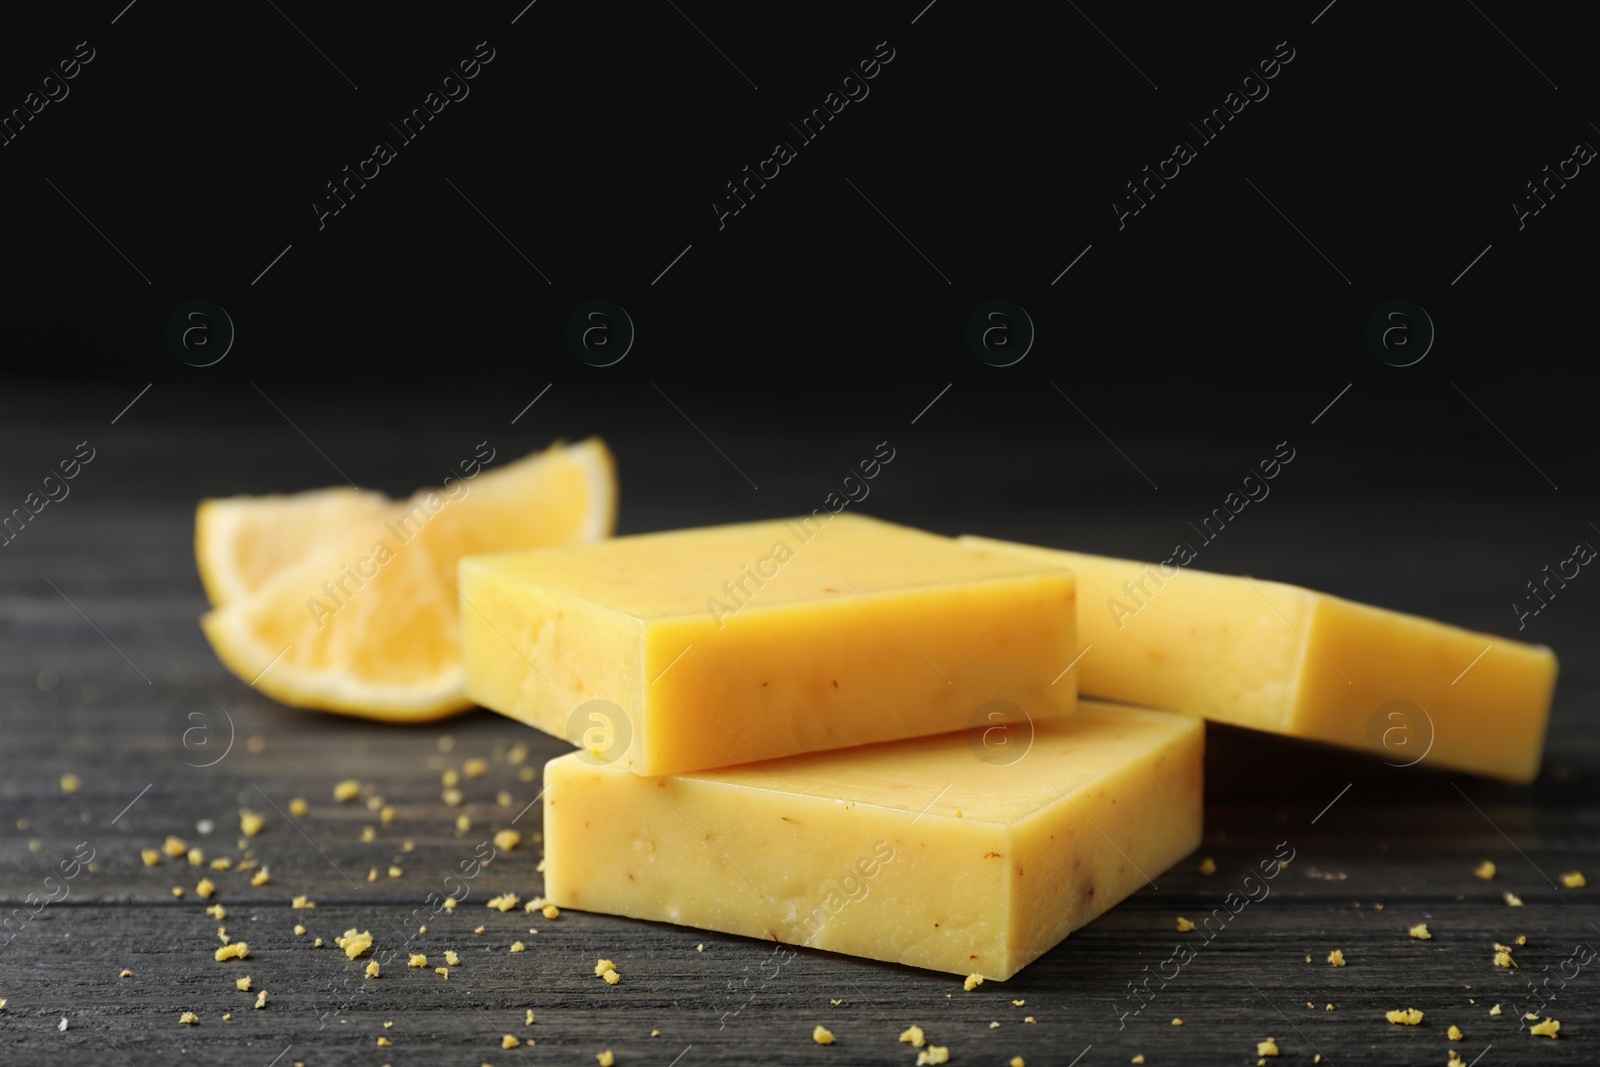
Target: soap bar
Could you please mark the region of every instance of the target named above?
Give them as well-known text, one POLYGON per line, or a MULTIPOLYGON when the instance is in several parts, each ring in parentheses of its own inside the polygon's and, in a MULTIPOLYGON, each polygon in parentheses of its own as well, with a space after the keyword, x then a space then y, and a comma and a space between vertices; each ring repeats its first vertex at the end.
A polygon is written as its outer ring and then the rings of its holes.
POLYGON ((1171 562, 1154 565, 965 536, 963 543, 1003 556, 1065 565, 1077 574, 1080 599, 1078 630, 1084 650, 1075 670, 1084 694, 1198 715, 1210 720, 1378 753, 1391 765, 1451 768, 1519 782, 1531 781, 1538 772, 1558 663, 1549 649, 1357 603, 1282 583, 1201 572, 1171 562))
POLYGON ((1073 576, 1058 565, 1002 556, 943 537, 859 516, 828 515, 619 538, 586 546, 466 558, 460 566, 466 687, 470 698, 494 710, 604 754, 639 774, 673 773, 965 728, 990 700, 1010 701, 1037 719, 1075 709, 1075 676, 1066 671, 1076 646, 1073 576))
POLYGON ((669 922, 961 974, 1004 980, 1199 847, 1202 827, 1203 722, 1183 715, 1084 702, 1075 715, 1031 722, 1016 715, 988 727, 668 777, 641 777, 577 751, 551 760, 545 770, 546 895, 563 907, 669 922))

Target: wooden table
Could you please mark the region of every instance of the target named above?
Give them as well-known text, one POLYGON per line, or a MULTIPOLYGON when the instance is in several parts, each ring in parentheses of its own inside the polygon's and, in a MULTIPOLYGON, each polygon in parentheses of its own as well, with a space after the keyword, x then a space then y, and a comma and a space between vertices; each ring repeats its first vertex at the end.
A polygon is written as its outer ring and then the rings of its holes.
MULTIPOLYGON (((897 1034, 916 1023, 959 1064, 1077 1064, 1254 1063, 1257 1042, 1275 1036, 1283 1063, 1445 1063, 1449 1047, 1482 1064, 1594 1062, 1600 970, 1564 961, 1600 942, 1593 893, 1559 887, 1560 873, 1577 869, 1600 881, 1600 810, 1589 782, 1597 767, 1595 621, 1579 587, 1529 627, 1565 657, 1544 775, 1526 790, 1213 727, 1209 735, 1207 828, 1204 848, 1012 979, 964 993, 959 978, 808 951, 778 962, 769 943, 570 911, 555 919, 483 906, 496 893, 538 894, 539 766, 567 746, 481 710, 434 727, 393 727, 283 708, 248 689, 217 664, 194 623, 204 604, 191 557, 192 503, 203 494, 307 487, 339 480, 318 452, 360 481, 396 491, 424 481, 464 443, 490 436, 507 459, 560 433, 604 432, 621 460, 625 531, 807 510, 855 451, 889 435, 901 452, 866 511, 934 527, 1149 555, 1267 439, 1192 448, 1132 433, 1117 444, 1145 460, 1170 495, 1152 503, 1124 465, 1082 426, 989 437, 981 424, 883 428, 864 422, 808 437, 799 400, 732 426, 717 442, 763 485, 750 492, 665 403, 551 395, 545 423, 506 425, 517 403, 481 397, 441 413, 419 399, 396 426, 306 393, 277 396, 305 437, 246 391, 201 398, 164 386, 112 427, 121 393, 7 397, 5 506, 23 495, 41 469, 87 437, 99 451, 66 500, 48 507, 0 556, 0 900, 14 919, 0 955, 0 1063, 584 1064, 609 1047, 620 1065, 913 1063, 897 1034), (1265 899, 1238 912, 1211 940, 1175 931, 1175 918, 1210 914, 1283 841, 1296 856, 1265 899), (427 914, 490 832, 514 824, 525 843, 465 882, 469 897, 454 913, 427 914), (271 881, 140 857, 172 835, 212 857, 257 858, 271 881), (331 941, 354 926, 402 957, 371 981, 331 941), (1518 1029, 1521 1013, 1539 1006, 1528 985, 1548 978, 1563 1036, 1553 1042, 1518 1029), (440 801, 440 773, 473 756, 490 761, 458 810, 440 801), (1141 1011, 1131 992, 1186 940, 1198 953, 1141 1011), (390 826, 363 802, 335 803, 334 784, 351 778, 396 810, 390 826), (247 961, 217 964, 218 926, 250 945, 247 961), (239 808, 264 814, 265 830, 240 849, 239 808), (1523 937, 1515 969, 1495 968, 1493 944, 1523 937), (1385 1010, 1423 1008, 1422 1026, 1390 1026, 1385 1010), (591 974, 603 955, 626 976, 613 988, 591 974), (26 920, 28 893, 60 897, 26 920), (446 981, 432 971, 448 949, 460 954, 446 981), (809 1039, 818 1022, 838 1036, 827 1049, 809 1039), (1493 882, 1473 877, 1484 858, 1500 867, 1493 882), (403 966, 406 951, 427 954, 427 970, 403 966), (210 902, 195 894, 207 874, 218 888, 210 902), (1406 935, 1425 921, 1432 940, 1406 935)), ((1505 489, 1498 506, 1458 494, 1425 497, 1399 482, 1370 490, 1383 456, 1348 442, 1304 449, 1302 484, 1283 479, 1211 565, 1297 581, 1506 633, 1519 583, 1498 575, 1538 571, 1551 545, 1582 536, 1549 495, 1505 489)))

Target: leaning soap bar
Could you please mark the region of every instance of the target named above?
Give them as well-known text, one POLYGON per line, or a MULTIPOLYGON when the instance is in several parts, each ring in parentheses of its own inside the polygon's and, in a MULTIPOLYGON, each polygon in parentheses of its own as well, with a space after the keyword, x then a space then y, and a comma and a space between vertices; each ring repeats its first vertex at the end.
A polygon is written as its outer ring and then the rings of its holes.
POLYGON ((1074 710, 1076 678, 1067 670, 1076 645, 1073 576, 1061 566, 1006 557, 923 532, 862 517, 828 515, 619 538, 584 547, 467 558, 460 565, 466 689, 478 703, 603 754, 641 775, 673 773, 965 728, 991 700, 1010 701, 1037 719, 1074 710))
POLYGON ((1198 719, 1157 711, 1084 703, 1077 714, 1049 720, 998 719, 990 727, 667 777, 640 777, 576 751, 546 764, 544 807, 547 897, 562 907, 668 922, 991 979, 1007 978, 1197 848, 1201 838, 1204 725, 1198 719))
POLYGON ((963 543, 1003 556, 1059 564, 1076 572, 1080 594, 1078 629, 1084 652, 1075 670, 1085 694, 1198 715, 1215 721, 1380 753, 1390 764, 1453 768, 1520 782, 1532 781, 1538 771, 1558 663, 1550 649, 1471 631, 1275 582, 1212 574, 1167 564, 1148 564, 964 536, 963 543))

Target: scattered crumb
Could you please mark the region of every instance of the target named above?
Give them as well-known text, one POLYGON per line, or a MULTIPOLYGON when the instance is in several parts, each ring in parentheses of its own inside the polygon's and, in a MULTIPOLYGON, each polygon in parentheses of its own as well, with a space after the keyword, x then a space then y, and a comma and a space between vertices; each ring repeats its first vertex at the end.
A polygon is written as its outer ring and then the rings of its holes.
POLYGON ((445 955, 446 963, 450 966, 455 967, 460 965, 460 958, 454 950, 446 950, 445 955))
POLYGON ((313 945, 314 948, 319 948, 323 947, 323 939, 319 937, 314 940, 313 945))
POLYGON ((949 1051, 946 1046, 930 1046, 926 1049, 918 1053, 917 1062, 918 1067, 925 1065, 935 1065, 948 1063, 949 1057, 949 1051))
POLYGON ((309 909, 317 907, 315 902, 311 901, 304 895, 296 895, 290 904, 293 909, 309 909))
POLYGON ((1409 928, 1409 933, 1412 938, 1423 940, 1433 939, 1425 923, 1420 923, 1409 928))
POLYGON ((242 940, 221 946, 214 954, 215 961, 221 962, 231 959, 243 959, 248 957, 248 944, 242 940))
POLYGON ((240 829, 248 838, 260 834, 265 824, 265 819, 261 814, 240 808, 240 829))
POLYGON ((402 850, 408 853, 414 851, 415 845, 413 841, 408 839, 402 843, 402 850))
POLYGON ((617 985, 620 981, 620 974, 614 970, 606 972, 603 976, 604 981, 610 985, 617 985))
POLYGON ((1475 876, 1483 880, 1490 880, 1494 878, 1497 872, 1496 865, 1491 861, 1485 859, 1474 871, 1475 876))
POLYGON ((208 878, 202 878, 196 887, 196 893, 203 898, 208 899, 215 893, 215 884, 208 878))
POLYGON ((388 876, 392 879, 397 879, 403 876, 403 870, 397 865, 391 865, 388 869, 388 876))
POLYGON ((457 770, 451 768, 444 771, 441 776, 441 784, 447 788, 455 788, 459 783, 460 778, 457 770))
POLYGON ((1341 967, 1346 965, 1346 961, 1343 953, 1341 949, 1335 949, 1328 955, 1328 962, 1335 967, 1341 967))
POLYGON ((290 799, 289 806, 289 812, 292 816, 299 817, 305 817, 309 812, 309 806, 307 802, 304 798, 297 797, 290 799))
POLYGON ((533 767, 523 767, 519 775, 521 781, 528 782, 535 781, 536 773, 533 767))
POLYGON ((377 979, 380 975, 380 966, 377 960, 368 961, 365 971, 365 977, 369 979, 377 979))
POLYGON ((821 1025, 815 1026, 812 1034, 812 1038, 814 1042, 820 1045, 829 1045, 833 1044, 835 1039, 833 1033, 825 1027, 821 1025))
POLYGON ((503 829, 495 833, 492 840, 497 849, 508 851, 515 849, 521 842, 521 832, 509 829, 503 829))
POLYGON ((342 803, 354 800, 360 795, 360 783, 353 779, 340 781, 334 788, 333 795, 335 800, 342 803))
POLYGON ((1586 886, 1586 880, 1583 874, 1577 871, 1570 871, 1572 872, 1563 873, 1560 877, 1564 886, 1570 889, 1582 888, 1586 886))
MULTIPOLYGON (((128 969, 125 969, 120 972, 119 977, 122 978, 127 978, 134 977, 134 972, 128 969)), ((3 1007, 4 1002, 0 1000, 0 1007, 3 1007)))
POLYGON ((446 734, 439 737, 437 741, 437 748, 440 753, 448 753, 453 750, 455 743, 453 736, 446 734))
POLYGON ((209 906, 205 909, 207 914, 214 919, 220 921, 226 918, 227 912, 223 905, 219 904, 209 906))
POLYGON ((189 864, 197 867, 202 865, 205 861, 203 850, 197 847, 191 847, 186 854, 189 864))
POLYGON ((695 946, 695 952, 704 952, 704 947, 703 943, 700 943, 695 946))
POLYGON ((427 960, 425 955, 421 954, 409 954, 408 963, 408 967, 423 968, 427 966, 427 960))
POLYGON ((436 967, 434 970, 436 974, 440 975, 447 981, 449 977, 449 969, 446 967, 436 967))
POLYGON ((158 865, 161 860, 161 856, 158 850, 151 848, 141 850, 141 857, 145 866, 150 867, 158 865))
POLYGON ((80 780, 78 776, 74 774, 68 773, 62 775, 59 782, 62 793, 70 795, 76 793, 80 787, 80 780))
POLYGON ((443 903, 443 907, 446 912, 453 912, 456 908, 458 901, 453 897, 447 897, 443 903))
POLYGON ((508 791, 501 790, 497 794, 496 799, 499 806, 508 808, 514 805, 514 796, 508 791))
POLYGON ((1183 933, 1190 932, 1195 929, 1195 924, 1190 920, 1185 917, 1179 916, 1176 920, 1176 928, 1178 932, 1183 933))
POLYGON ((268 993, 266 990, 260 990, 254 1006, 255 1009, 263 1009, 267 1006, 268 993))
POLYGON ((1529 1027, 1530 1034, 1541 1036, 1547 1036, 1553 1039, 1557 1038, 1561 1027, 1561 1022, 1547 1017, 1542 1021, 1529 1027))
POLYGON ((217 857, 212 860, 210 864, 211 869, 215 871, 226 871, 232 868, 233 864, 231 859, 227 857, 217 857))
POLYGON ((508 950, 513 953, 525 952, 525 947, 522 941, 514 941, 508 950))
POLYGON ((486 928, 485 926, 480 924, 480 925, 474 928, 473 932, 477 935, 481 935, 485 932, 486 928))
POLYGON ((1179 1026, 1183 1025, 1183 1020, 1180 1018, 1173 1018, 1171 1021, 1171 1025, 1175 1026, 1179 1026))
POLYGON ((1325 1011, 1331 1011, 1335 1010, 1335 1006, 1332 1002, 1325 1004, 1325 1011))
POLYGON ((235 984, 237 990, 246 992, 250 991, 252 980, 250 976, 246 976, 236 980, 235 984))
POLYGON ((380 810, 380 819, 384 826, 390 825, 395 821, 397 814, 396 810, 393 806, 385 805, 380 810))
POLYGON ((1036 1018, 1032 1016, 1028 1016, 1024 1018, 1024 1023, 1028 1024, 1032 1024, 1036 1023, 1036 1018))
POLYGON ((541 914, 547 919, 553 920, 559 917, 559 908, 553 904, 545 904, 541 910, 541 914))
POLYGON ((595 1055, 600 1067, 614 1067, 614 1057, 611 1049, 607 1049, 595 1055))
POLYGON ((1523 906, 1523 900, 1508 890, 1503 893, 1503 898, 1506 904, 1513 907, 1519 907, 1523 906))
POLYGON ((200 1021, 198 1016, 194 1013, 189 1011, 183 1011, 180 1016, 179 1023, 186 1025, 197 1025, 200 1021))
POLYGON ((967 991, 971 991, 979 986, 984 982, 984 977, 980 974, 974 973, 968 975, 963 982, 963 988, 967 991))
POLYGON ((377 881, 379 876, 376 867, 370 869, 367 876, 367 880, 369 883, 377 881))
POLYGON ((996 1021, 990 1021, 989 1028, 993 1029, 997 1029, 1001 1026, 1000 1022, 996 1021))
POLYGON ((462 770, 467 777, 474 778, 482 778, 488 773, 488 761, 481 758, 473 758, 465 761, 462 770))
MULTIPOLYGON (((515 907, 520 900, 515 894, 507 893, 492 898, 485 903, 487 907, 496 909, 504 913, 515 907)), ((447 910, 450 905, 446 904, 447 910)))
POLYGON ((1512 957, 1510 951, 1506 947, 1497 945, 1495 954, 1493 958, 1493 962, 1496 967, 1507 968, 1519 966, 1512 957))
POLYGON ((296 924, 293 929, 293 932, 298 936, 304 936, 307 931, 305 926, 301 924, 296 924))
POLYGON ((183 840, 173 836, 168 836, 162 846, 163 852, 171 859, 186 855, 187 845, 183 840))
POLYGON ((1130 1061, 1132 1064, 1141 1065, 1145 1063, 1144 1055, 1141 1053, 1132 1057, 1130 1061))
POLYGON ((513 1035, 509 1034, 503 1034, 501 1041, 501 1049, 506 1050, 517 1048, 521 1043, 519 1039, 513 1035))
POLYGON ((253 886, 262 886, 267 884, 270 880, 270 874, 268 869, 263 867, 252 875, 249 883, 253 886))
POLYGON ((459 806, 465 798, 459 789, 449 788, 442 790, 441 797, 442 801, 448 805, 453 806, 459 806))
POLYGON ((1451 1025, 1447 1032, 1447 1036, 1450 1041, 1459 1042, 1465 1038, 1458 1026, 1451 1025))
POLYGON ((1020 1007, 1025 1005, 1025 1000, 1021 999, 1016 999, 1012 1001, 1012 1005, 1020 1007))
POLYGON ((335 944, 344 949, 348 958, 353 960, 370 949, 374 939, 368 931, 361 931, 351 928, 346 931, 344 935, 335 939, 335 944))
POLYGON ((1522 935, 1517 938, 1515 943, 1520 946, 1525 946, 1527 943, 1527 939, 1525 935, 1522 935))
POLYGON ((526 1009, 525 1025, 533 1025, 535 1021, 535 1012, 531 1009, 526 1009))
POLYGON ((376 837, 376 831, 374 827, 368 825, 363 827, 360 833, 360 841, 363 843, 371 843, 375 841, 376 837))
POLYGON ((1275 1057, 1279 1055, 1279 1049, 1275 1042, 1275 1038, 1270 1037, 1265 1040, 1257 1043, 1257 1053, 1258 1057, 1263 1057, 1270 1056, 1275 1057))
POLYGON ((376 1045, 380 1047, 392 1047, 392 1042, 388 1037, 380 1035, 376 1040, 376 1045))
POLYGON ((173 896, 177 898, 181 898, 184 896, 185 892, 184 888, 180 886, 173 886, 171 891, 173 896))
POLYGON ((908 1043, 917 1048, 922 1048, 925 1044, 925 1031, 917 1025, 912 1025, 899 1035, 899 1042, 908 1043))
POLYGON ((1409 1008, 1402 1010, 1391 1010, 1385 1013, 1389 1023, 1413 1026, 1418 1025, 1422 1020, 1424 1012, 1413 1008, 1409 1008))

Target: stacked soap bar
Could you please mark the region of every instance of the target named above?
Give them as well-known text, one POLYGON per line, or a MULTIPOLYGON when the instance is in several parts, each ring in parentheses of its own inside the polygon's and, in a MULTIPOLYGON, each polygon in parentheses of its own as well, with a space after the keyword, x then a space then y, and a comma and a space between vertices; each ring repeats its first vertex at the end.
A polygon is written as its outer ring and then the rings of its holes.
POLYGON ((688 530, 613 539, 593 545, 468 558, 460 566, 466 690, 478 703, 603 754, 638 774, 668 774, 962 729, 977 721, 990 701, 1009 701, 1037 720, 1074 710, 1076 677, 1067 669, 1076 651, 1073 574, 1059 564, 1026 560, 870 518, 841 515, 688 530))
POLYGON ((1084 694, 1197 715, 1210 720, 1381 753, 1391 762, 1453 768, 1526 783, 1538 773, 1557 665, 1551 650, 1276 583, 968 537, 963 543, 1005 557, 1070 568, 1077 577, 1080 606, 1076 625, 1085 650, 1076 668, 1084 694))
POLYGON ((1169 713, 1085 703, 1077 714, 1018 726, 1014 750, 996 759, 978 730, 660 777, 642 777, 581 751, 552 760, 545 769, 546 897, 561 906, 663 921, 958 973, 1005 979, 1198 847, 1202 822, 1203 722, 1169 713))

